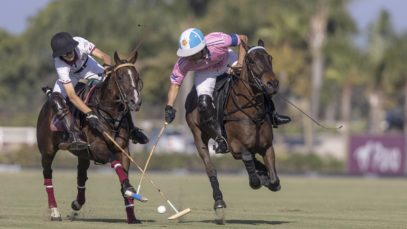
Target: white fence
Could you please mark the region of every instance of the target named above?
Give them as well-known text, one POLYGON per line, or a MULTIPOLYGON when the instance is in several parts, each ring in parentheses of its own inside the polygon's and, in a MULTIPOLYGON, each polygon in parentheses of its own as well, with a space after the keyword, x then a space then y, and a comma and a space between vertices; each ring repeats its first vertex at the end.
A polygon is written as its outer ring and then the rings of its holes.
POLYGON ((31 145, 36 144, 36 128, 34 127, 0 127, 0 149, 2 149, 5 145, 10 144, 27 144, 31 145))

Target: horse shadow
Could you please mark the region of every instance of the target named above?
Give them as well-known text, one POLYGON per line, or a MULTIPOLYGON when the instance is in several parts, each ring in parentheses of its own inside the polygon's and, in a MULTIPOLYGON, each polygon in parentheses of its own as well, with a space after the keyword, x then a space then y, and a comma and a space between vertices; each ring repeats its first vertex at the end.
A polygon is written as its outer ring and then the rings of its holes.
MULTIPOLYGON (((231 225, 231 224, 250 225, 280 225, 289 223, 293 223, 289 221, 277 221, 259 220, 243 220, 235 219, 231 219, 229 220, 225 220, 225 224, 231 225)), ((200 221, 182 221, 185 223, 191 223, 195 222, 206 223, 210 223, 212 224, 216 222, 213 220, 202 220, 200 221)))
MULTIPOLYGON (((127 223, 126 219, 121 219, 123 218, 118 219, 112 218, 78 218, 74 219, 69 219, 67 220, 74 221, 85 222, 102 223, 127 223)), ((157 222, 154 220, 141 220, 142 223, 152 223, 157 222)))

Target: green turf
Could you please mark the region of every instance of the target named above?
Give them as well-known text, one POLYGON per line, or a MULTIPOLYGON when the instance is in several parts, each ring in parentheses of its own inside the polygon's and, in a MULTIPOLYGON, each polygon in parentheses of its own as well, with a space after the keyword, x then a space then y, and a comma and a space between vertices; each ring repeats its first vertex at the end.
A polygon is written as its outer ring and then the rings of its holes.
MULTIPOLYGON (((271 192, 264 188, 252 191, 249 187, 246 175, 232 175, 220 174, 219 180, 227 206, 225 225, 217 225, 213 223, 214 216, 212 194, 207 177, 203 175, 176 175, 154 174, 150 175, 155 183, 179 210, 189 207, 193 211, 180 221, 168 221, 166 218, 174 213, 167 204, 167 214, 157 214, 156 207, 166 203, 159 194, 146 179, 140 192, 150 199, 148 203, 136 203, 136 213, 143 225, 126 225, 123 201, 119 193, 119 185, 115 174, 90 172, 87 187, 87 201, 76 221, 71 221, 66 217, 71 213, 70 204, 76 194, 76 174, 72 171, 54 170, 54 183, 59 209, 63 217, 63 222, 49 222, 46 195, 42 182, 42 172, 38 170, 18 173, 0 173, 0 228, 67 228, 71 229, 108 228, 261 228, 370 228, 407 228, 407 179, 388 179, 321 177, 281 176, 282 190, 276 193, 271 192)), ((139 174, 134 174, 130 181, 137 187, 139 174)))

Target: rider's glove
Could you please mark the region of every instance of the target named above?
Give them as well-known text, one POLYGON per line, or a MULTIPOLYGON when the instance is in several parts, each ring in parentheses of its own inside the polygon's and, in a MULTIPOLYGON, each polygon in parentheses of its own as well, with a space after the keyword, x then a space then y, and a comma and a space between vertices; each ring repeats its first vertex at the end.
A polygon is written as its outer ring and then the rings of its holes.
POLYGON ((166 105, 165 110, 165 120, 167 123, 171 123, 174 119, 175 117, 176 111, 172 106, 168 105, 166 105))
POLYGON ((101 128, 98 116, 92 111, 91 111, 87 113, 86 114, 86 120, 88 121, 89 125, 92 129, 97 131, 101 133, 103 132, 103 129, 101 128))

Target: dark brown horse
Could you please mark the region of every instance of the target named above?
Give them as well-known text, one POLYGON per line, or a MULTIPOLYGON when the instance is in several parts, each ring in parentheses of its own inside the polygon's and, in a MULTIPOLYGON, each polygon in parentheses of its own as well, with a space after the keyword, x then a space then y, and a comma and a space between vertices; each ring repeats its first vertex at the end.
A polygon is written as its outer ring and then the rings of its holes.
MULTIPOLYGON (((131 111, 135 111, 139 110, 141 104, 140 93, 142 86, 142 81, 134 64, 137 58, 137 51, 134 51, 132 56, 128 59, 120 59, 116 51, 114 54, 115 66, 113 66, 111 72, 106 74, 106 79, 96 87, 88 102, 88 106, 98 115, 103 129, 106 133, 110 134, 122 148, 128 150, 129 134, 129 126, 126 118, 126 114, 131 111)), ((129 159, 121 154, 119 150, 103 137, 102 133, 92 130, 86 121, 84 115, 80 115, 74 119, 81 128, 81 133, 89 144, 88 150, 82 151, 70 152, 78 157, 77 176, 77 195, 71 206, 73 210, 77 211, 81 209, 85 202, 85 185, 87 178, 87 171, 90 165, 90 160, 103 164, 110 162, 113 169, 115 169, 120 181, 122 194, 128 190, 135 192, 128 180, 129 159)), ((63 131, 52 131, 50 127, 54 119, 55 112, 52 108, 55 99, 58 104, 65 104, 64 100, 60 94, 53 92, 43 106, 40 112, 37 124, 37 140, 42 162, 44 182, 48 198, 48 205, 51 212, 51 220, 61 220, 61 216, 58 210, 53 188, 52 179, 52 162, 66 135, 63 131)), ((133 199, 124 197, 128 223, 139 223, 140 221, 135 218, 133 199)))
MULTIPOLYGON (((279 83, 273 71, 272 62, 272 56, 267 53, 263 41, 259 40, 258 45, 251 48, 243 44, 247 52, 240 74, 231 75, 230 90, 223 109, 224 115, 223 123, 229 145, 229 149, 233 157, 238 160, 242 160, 249 175, 249 185, 254 189, 258 189, 262 185, 268 188, 272 191, 280 191, 280 182, 276 172, 275 163, 275 154, 272 143, 273 139, 273 133, 272 124, 268 114, 270 96, 276 93, 278 89, 279 83), (263 157, 264 164, 256 159, 256 153, 263 157)), ((188 96, 185 104, 187 112, 186 119, 194 137, 195 144, 199 154, 204 164, 213 190, 214 208, 217 215, 217 223, 223 223, 224 217, 224 209, 226 207, 217 177, 217 172, 210 158, 208 147, 208 142, 211 137, 206 131, 204 126, 200 125, 199 113, 197 107, 197 98, 196 91, 192 90, 188 96)))

